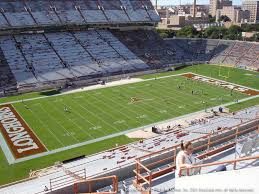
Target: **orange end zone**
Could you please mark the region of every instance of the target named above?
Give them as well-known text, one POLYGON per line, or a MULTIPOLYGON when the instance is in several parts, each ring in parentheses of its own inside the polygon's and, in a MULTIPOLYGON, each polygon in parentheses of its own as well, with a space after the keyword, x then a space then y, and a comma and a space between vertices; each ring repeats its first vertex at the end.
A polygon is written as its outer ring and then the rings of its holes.
POLYGON ((210 84, 220 86, 224 88, 225 88, 236 91, 247 94, 248 95, 252 96, 259 95, 259 91, 251 89, 241 86, 220 80, 215 79, 203 76, 190 73, 185 73, 187 74, 182 74, 182 76, 187 78, 195 80, 204 82, 210 84))
POLYGON ((1 105, 0 108, 0 129, 9 147, 13 154, 16 159, 40 153, 47 151, 47 150, 30 128, 22 118, 11 104, 6 104, 8 105, 1 105))

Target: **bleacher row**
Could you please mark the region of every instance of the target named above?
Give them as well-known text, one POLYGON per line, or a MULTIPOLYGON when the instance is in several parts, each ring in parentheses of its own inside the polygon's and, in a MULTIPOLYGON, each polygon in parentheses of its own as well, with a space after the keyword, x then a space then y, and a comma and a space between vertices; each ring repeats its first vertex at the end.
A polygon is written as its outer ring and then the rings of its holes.
POLYGON ((110 1, 104 0, 28 0, 24 1, 20 0, 0 0, 0 28, 22 28, 30 26, 62 25, 70 25, 77 24, 75 25, 96 24, 100 23, 103 24, 114 24, 118 23, 120 24, 141 22, 139 23, 148 22, 158 22, 160 19, 152 4, 149 0, 114 0, 110 1))
POLYGON ((179 38, 164 40, 160 38, 158 34, 151 30, 142 30, 137 30, 126 31, 112 30, 93 30, 62 32, 35 34, 14 35, 0 36, 0 66, 1 64, 0 90, 9 86, 16 86, 16 81, 19 88, 23 86, 28 86, 35 87, 37 83, 44 84, 55 83, 59 81, 74 80, 83 80, 108 76, 131 73, 147 70, 158 69, 185 64, 206 62, 229 65, 247 69, 259 70, 259 44, 254 43, 219 40, 197 39, 189 39, 179 38))
POLYGON ((108 31, 102 30, 87 30, 89 31, 73 32, 51 33, 32 35, 20 35, 4 36, 0 37, 0 46, 7 62, 19 85, 42 83, 83 77, 88 79, 100 76, 111 75, 140 71, 149 68, 146 64, 140 60, 108 31))
POLYGON ((168 40, 170 45, 176 44, 180 47, 186 52, 191 54, 193 56, 192 61, 208 61, 214 64, 220 64, 233 66, 239 68, 248 69, 258 71, 259 69, 259 44, 255 43, 235 41, 222 40, 202 39, 177 39, 173 40, 168 40))
POLYGON ((193 39, 179 38, 163 40, 154 31, 137 30, 133 31, 115 31, 113 34, 141 59, 153 68, 159 68, 168 67, 176 64, 191 63, 208 62, 216 64, 222 64, 234 66, 240 68, 255 70, 259 70, 259 44, 255 43, 222 40, 202 39, 193 39))

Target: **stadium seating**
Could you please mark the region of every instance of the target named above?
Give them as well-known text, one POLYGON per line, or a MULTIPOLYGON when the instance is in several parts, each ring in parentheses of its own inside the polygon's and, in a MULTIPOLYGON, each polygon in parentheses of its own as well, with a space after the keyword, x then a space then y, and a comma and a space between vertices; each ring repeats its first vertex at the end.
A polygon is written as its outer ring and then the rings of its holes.
POLYGON ((51 8, 48 1, 40 0, 35 0, 33 1, 27 1, 25 2, 25 6, 29 8, 27 9, 30 10, 31 14, 31 15, 35 20, 35 22, 39 25, 43 25, 41 26, 47 25, 51 25, 60 24, 59 18, 58 17, 55 13, 53 9, 51 9, 51 8))
POLYGON ((160 19, 157 13, 149 0, 142 1, 136 0, 114 0, 110 1, 104 0, 62 0, 64 1, 56 0, 49 1, 41 0, 30 0, 26 1, 18 0, 13 1, 5 0, 0 1, 0 8, 1 12, 0 17, 0 27, 5 28, 22 28, 32 26, 59 25, 69 25, 100 24, 123 24, 132 22, 136 23, 151 22, 158 22, 160 19))
MULTIPOLYGON (((15 27, 20 27, 31 26, 36 24, 35 22, 28 11, 26 10, 22 1, 17 1, 19 0, 13 1, 5 0, 1 0, 0 3, 0 7, 2 14, 3 23, 8 23, 10 26, 15 27)), ((6 27, 6 25, 2 26, 0 26, 1 27, 6 27)))
MULTIPOLYGON (((65 81, 70 79, 77 80, 88 79, 136 72, 145 70, 165 68, 183 64, 207 62, 235 66, 240 68, 258 70, 259 66, 258 60, 259 45, 251 43, 220 40, 193 39, 177 38, 164 40, 160 38, 158 34, 151 30, 136 30, 130 31, 108 30, 88 30, 84 31, 45 33, 33 35, 12 35, 0 37, 1 57, 5 60, 0 64, 10 68, 19 87, 29 85, 34 86, 39 83, 55 83, 61 80, 65 81)), ((9 76, 12 81, 9 85, 13 85, 14 79, 9 76)), ((51 18, 46 23, 52 23, 51 18)), ((114 9, 119 8, 114 5, 114 9)), ((68 15, 69 20, 73 21, 68 15)))
POLYGON ((149 66, 150 64, 151 69, 158 69, 160 68, 172 66, 172 64, 180 62, 180 59, 185 56, 181 48, 179 52, 179 47, 170 48, 158 35, 154 31, 148 30, 136 30, 134 31, 113 31, 113 34, 133 52, 141 59, 147 63, 149 66), (179 55, 175 55, 178 51, 179 55), (182 55, 179 53, 181 51, 182 55))
POLYGON ((1 37, 0 38, 0 45, 2 49, 2 51, 11 70, 14 75, 18 85, 33 84, 37 82, 36 78, 28 67, 28 65, 22 54, 18 48, 17 49, 17 45, 14 39, 10 36, 3 36, 1 37))
POLYGON ((2 50, 2 56, 7 59, 5 65, 8 63, 17 81, 18 86, 30 85, 40 83, 53 83, 61 80, 76 79, 87 79, 135 72, 149 69, 149 66, 142 61, 126 47, 110 32, 106 30, 87 30, 89 31, 71 32, 45 33, 33 35, 25 35, 3 36, 0 37, 0 46, 2 50))
POLYGON ((0 91, 3 90, 5 90, 9 88, 10 87, 16 86, 16 83, 13 73, 12 73, 7 61, 4 55, 4 54, 0 48, 0 91))

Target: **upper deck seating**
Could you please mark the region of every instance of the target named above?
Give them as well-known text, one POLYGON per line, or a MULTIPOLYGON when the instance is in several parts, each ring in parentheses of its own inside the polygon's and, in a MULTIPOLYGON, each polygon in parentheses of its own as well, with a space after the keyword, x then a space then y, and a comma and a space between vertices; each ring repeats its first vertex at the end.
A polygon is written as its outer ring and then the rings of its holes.
POLYGON ((65 68, 60 59, 53 50, 48 42, 44 36, 45 35, 38 34, 40 35, 16 35, 15 37, 17 41, 21 43, 21 50, 28 63, 32 65, 33 67, 38 80, 41 82, 47 82, 51 81, 60 80, 73 77, 69 71, 65 68))
POLYGON ((179 64, 193 61, 197 59, 197 55, 187 49, 188 45, 187 42, 179 43, 186 40, 172 39, 174 40, 164 40, 160 38, 158 34, 153 31, 149 30, 137 30, 135 31, 113 31, 113 34, 133 52, 140 58, 148 64, 153 69, 172 66, 176 64, 179 64), (178 46, 181 44, 182 46, 178 46))
POLYGON ((3 24, 4 25, 0 27, 4 27, 8 26, 5 24, 8 23, 13 27, 23 27, 36 25, 33 19, 30 15, 28 11, 26 10, 24 5, 22 1, 20 0, 11 0, 13 1, 7 0, 1 0, 0 3, 0 8, 2 11, 2 16, 0 19, 2 18, 3 24), (5 19, 4 17, 5 15, 5 19), (7 21, 6 19, 7 17, 7 21))
MULTIPOLYGON (((123 72, 134 71, 134 66, 125 59, 111 44, 107 37, 102 37, 102 33, 104 36, 105 32, 101 32, 93 30, 89 30, 91 31, 77 32, 74 33, 76 37, 89 52, 98 62, 101 68, 103 68, 108 74, 112 74, 120 72, 123 72)), ((106 36, 111 36, 111 34, 106 34, 106 36)))
POLYGON ((21 28, 50 25, 52 26, 61 25, 74 25, 97 24, 123 24, 131 22, 158 22, 160 19, 150 0, 145 0, 141 1, 137 0, 69 0, 13 0, 14 1, 6 0, 2 0, 0 3, 0 27, 5 28, 21 28))
POLYGON ((100 5, 103 9, 104 13, 105 14, 108 21, 114 23, 122 23, 131 21, 129 19, 129 18, 126 13, 120 1, 121 0, 106 1, 108 0, 100 0, 100 5))
POLYGON ((54 9, 51 9, 51 7, 49 1, 41 0, 33 0, 28 1, 25 1, 25 6, 29 8, 32 15, 38 25, 55 25, 60 24, 60 21, 58 17, 54 11, 54 9))
POLYGON ((57 0, 52 0, 50 4, 55 10, 56 13, 60 19, 60 20, 62 23, 63 24, 82 24, 84 23, 84 19, 81 16, 79 11, 77 10, 76 9, 76 3, 75 1, 67 0, 61 0, 63 1, 57 0))
POLYGON ((114 37, 112 33, 106 30, 87 30, 89 31, 71 32, 64 32, 23 35, 3 36, 0 37, 0 47, 2 50, 1 58, 6 59, 6 61, 1 61, 1 65, 9 66, 17 81, 18 85, 22 86, 43 83, 53 83, 60 80, 81 79, 86 79, 135 72, 149 69, 149 66, 142 61, 115 37, 114 37))
POLYGON ((137 0, 120 0, 122 4, 126 9, 127 14, 132 22, 147 22, 152 20, 149 16, 142 2, 143 1, 137 0))
POLYGON ((85 76, 90 76, 94 74, 99 74, 103 73, 103 71, 91 57, 83 47, 79 44, 77 40, 73 35, 72 33, 48 33, 47 35, 46 33, 47 40, 51 42, 53 47, 68 67, 72 74, 78 77, 85 76))

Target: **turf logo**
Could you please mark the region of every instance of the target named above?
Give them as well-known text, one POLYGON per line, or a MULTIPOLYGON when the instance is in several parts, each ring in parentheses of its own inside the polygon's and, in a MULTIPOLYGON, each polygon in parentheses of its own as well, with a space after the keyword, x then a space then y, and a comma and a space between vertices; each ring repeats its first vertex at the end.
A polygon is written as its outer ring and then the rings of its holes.
POLYGON ((190 73, 186 73, 188 74, 184 74, 181 76, 187 77, 187 78, 203 82, 214 85, 222 87, 228 89, 236 91, 250 95, 258 95, 259 93, 258 91, 254 90, 234 84, 220 80, 215 79, 202 76, 190 73))
POLYGON ((4 105, 0 106, 0 129, 5 139, 15 158, 20 158, 24 157, 38 153, 44 152, 47 150, 46 149, 36 136, 25 122, 21 117, 16 111, 12 105, 4 105))

